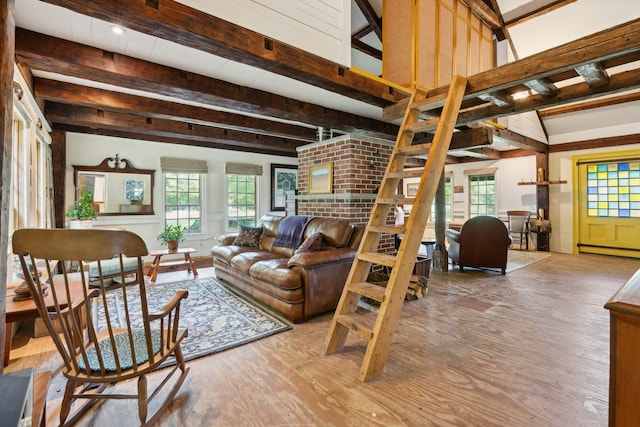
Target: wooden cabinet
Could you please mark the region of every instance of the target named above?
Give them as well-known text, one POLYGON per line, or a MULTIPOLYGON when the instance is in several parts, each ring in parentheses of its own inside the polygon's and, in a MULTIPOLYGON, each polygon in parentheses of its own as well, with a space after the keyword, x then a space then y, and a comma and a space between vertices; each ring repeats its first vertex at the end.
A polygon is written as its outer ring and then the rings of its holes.
POLYGON ((609 401, 609 426, 623 427, 624 426, 640 426, 640 365, 638 361, 640 357, 640 270, 638 270, 630 280, 604 305, 610 311, 610 378, 609 401))

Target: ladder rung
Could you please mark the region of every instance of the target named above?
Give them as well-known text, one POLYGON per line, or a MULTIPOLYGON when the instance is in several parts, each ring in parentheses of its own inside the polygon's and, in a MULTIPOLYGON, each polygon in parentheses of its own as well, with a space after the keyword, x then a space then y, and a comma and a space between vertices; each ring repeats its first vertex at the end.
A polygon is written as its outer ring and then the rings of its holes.
POLYGON ((358 333, 365 339, 370 340, 373 336, 374 322, 370 319, 362 315, 354 313, 347 314, 336 315, 335 319, 337 323, 341 324, 358 333))
POLYGON ((443 107, 445 102, 447 98, 447 93, 443 93, 438 95, 424 99, 423 101, 416 102, 410 105, 409 108, 418 110, 421 112, 429 111, 434 109, 443 107))
POLYGON ((403 130, 415 133, 426 132, 431 132, 435 130, 440 120, 440 117, 431 119, 420 121, 413 124, 406 125, 403 130))
POLYGON ((401 225, 373 225, 368 227, 368 231, 373 232, 381 233, 398 234, 404 234, 406 229, 405 224, 401 225))
POLYGON ((394 197, 386 198, 382 197, 384 198, 378 198, 376 199, 376 203, 386 205, 408 204, 406 205, 412 204, 415 202, 415 198, 411 197, 394 197))
POLYGON ((403 147, 396 148, 396 154, 413 155, 417 155, 428 154, 432 146, 432 143, 427 143, 423 144, 420 144, 403 147))
POLYGON ((381 303, 384 301, 386 288, 382 286, 377 285, 367 282, 353 282, 348 285, 349 292, 350 291, 358 294, 372 299, 381 303))
POLYGON ((396 256, 394 255, 385 254, 374 252, 368 252, 366 253, 361 253, 357 255, 357 259, 364 261, 373 263, 377 265, 381 265, 394 268, 396 261, 396 256))
POLYGON ((387 177, 392 178, 399 178, 403 179, 408 178, 421 178, 424 170, 423 168, 420 169, 404 170, 395 172, 391 172, 387 173, 387 177))

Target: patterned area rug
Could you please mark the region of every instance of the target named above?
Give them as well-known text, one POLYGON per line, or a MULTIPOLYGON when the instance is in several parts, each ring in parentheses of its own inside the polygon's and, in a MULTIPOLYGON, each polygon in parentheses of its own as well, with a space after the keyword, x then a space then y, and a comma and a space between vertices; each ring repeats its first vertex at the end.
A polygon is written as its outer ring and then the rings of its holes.
POLYGON ((535 251, 526 251, 512 250, 510 249, 508 253, 507 264, 506 272, 510 272, 531 264, 546 258, 550 256, 549 252, 535 251))
MULTIPOLYGON (((188 334, 181 346, 186 361, 242 345, 290 329, 291 326, 257 305, 227 288, 213 277, 168 283, 147 285, 147 298, 150 311, 158 311, 173 295, 176 290, 185 288, 189 293, 188 298, 181 303, 180 318, 180 326, 188 328, 188 334)), ((118 327, 125 327, 122 290, 112 290, 107 293, 111 321, 118 327)), ((141 312, 138 287, 128 287, 127 298, 132 316, 134 327, 141 327, 141 316, 134 315, 141 312)), ((106 326, 105 315, 100 306, 99 310, 94 304, 93 309, 98 328, 106 326)))

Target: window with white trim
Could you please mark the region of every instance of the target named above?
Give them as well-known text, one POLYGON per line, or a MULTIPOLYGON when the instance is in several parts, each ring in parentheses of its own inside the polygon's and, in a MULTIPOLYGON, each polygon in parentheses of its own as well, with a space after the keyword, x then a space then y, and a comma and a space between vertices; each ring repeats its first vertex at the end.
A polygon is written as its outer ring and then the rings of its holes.
POLYGON ((487 174, 475 174, 469 176, 469 217, 482 216, 482 215, 495 216, 496 209, 495 206, 495 173, 489 173, 487 174))
POLYGON ((239 230, 240 226, 254 227, 257 221, 258 207, 258 188, 259 178, 262 174, 263 170, 261 165, 238 163, 228 163, 225 165, 227 180, 227 230, 239 230))
POLYGON ((206 161, 175 158, 161 157, 161 167, 164 177, 164 216, 166 225, 177 225, 184 229, 186 234, 193 234, 204 233, 205 216, 204 209, 206 205, 204 187, 208 171, 206 161))

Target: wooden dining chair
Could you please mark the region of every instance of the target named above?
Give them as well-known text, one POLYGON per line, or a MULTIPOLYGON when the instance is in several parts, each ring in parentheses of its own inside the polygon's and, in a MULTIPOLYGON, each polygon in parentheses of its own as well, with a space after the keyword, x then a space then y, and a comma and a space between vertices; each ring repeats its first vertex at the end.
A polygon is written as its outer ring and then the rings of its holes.
POLYGON ((13 251, 19 257, 23 272, 39 312, 63 360, 62 372, 67 381, 60 412, 60 425, 73 425, 96 403, 102 399, 133 399, 137 400, 139 417, 141 425, 150 425, 157 421, 163 410, 170 404, 189 371, 185 364, 179 345, 188 332, 179 328, 180 302, 187 297, 187 291, 181 289, 162 307, 148 308, 144 279, 139 280, 136 286, 126 285, 125 259, 137 259, 137 277, 144 278, 142 257, 148 254, 146 245, 138 235, 128 231, 52 229, 22 229, 15 232, 12 239, 13 251), (101 263, 119 259, 123 312, 117 313, 120 321, 115 322, 115 310, 105 292, 105 288, 114 289, 104 277, 97 278, 100 285, 97 289, 89 289, 88 264, 95 261, 100 277, 105 271, 101 263), (122 394, 114 390, 104 391, 110 386, 137 377, 137 393, 122 394), (175 357, 176 366, 148 377, 158 384, 148 393, 147 375, 161 366, 171 356, 175 357), (75 301, 71 299, 69 285, 76 281, 82 281, 83 295, 75 301), (148 416, 150 400, 165 394, 164 399, 152 415, 148 416), (42 288, 48 288, 53 302, 47 309, 42 288), (42 277, 52 277, 57 286, 47 286, 42 277), (80 272, 71 272, 68 266, 73 264, 80 266, 80 272), (170 382, 171 377, 178 371, 179 376, 170 382), (165 385, 169 386, 163 394, 159 393, 165 385), (71 301, 63 305, 59 301, 71 301), (73 405, 73 415, 69 417, 73 405))
POLYGON ((513 237, 517 235, 519 240, 520 250, 522 250, 522 245, 524 241, 526 250, 530 249, 528 243, 529 237, 529 225, 531 213, 530 211, 520 210, 507 210, 508 222, 508 229, 511 236, 513 237))

